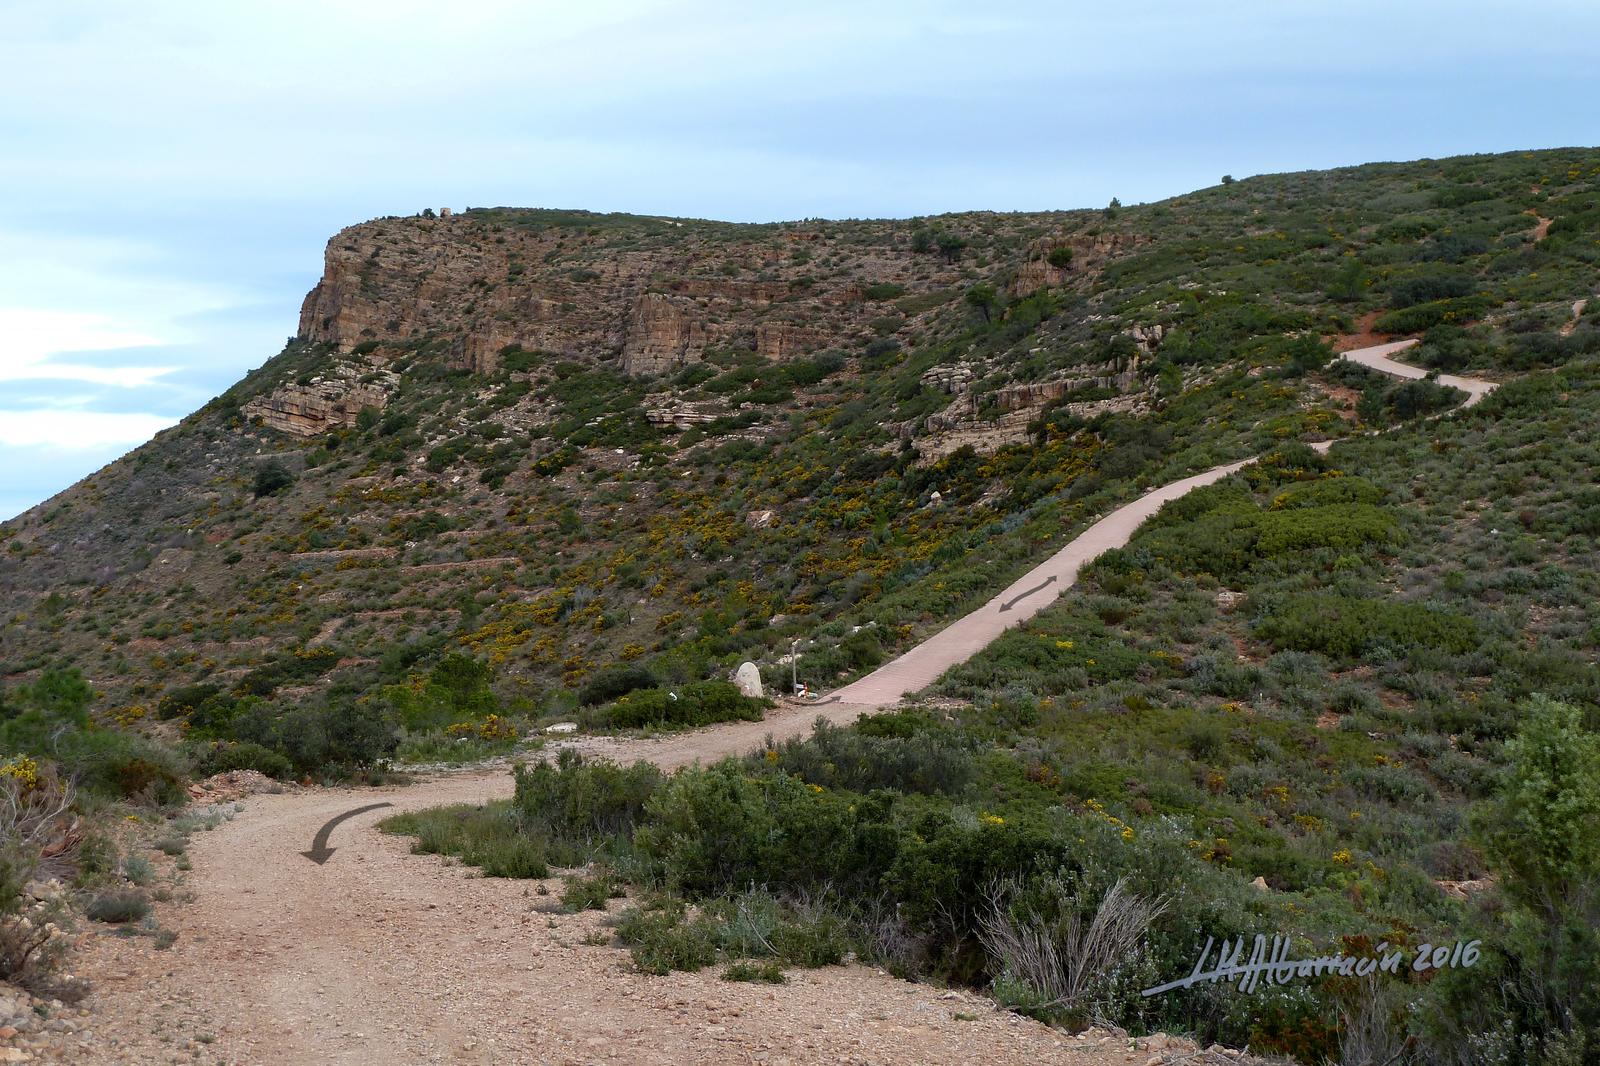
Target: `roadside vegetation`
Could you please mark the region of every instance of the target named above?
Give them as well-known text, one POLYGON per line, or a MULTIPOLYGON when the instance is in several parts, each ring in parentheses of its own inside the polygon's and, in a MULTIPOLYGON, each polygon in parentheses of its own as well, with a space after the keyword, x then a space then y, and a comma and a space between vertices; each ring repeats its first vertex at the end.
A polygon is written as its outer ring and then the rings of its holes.
POLYGON ((408 816, 395 830, 429 829, 417 846, 495 869, 498 855, 538 849, 537 877, 572 868, 600 869, 632 886, 615 931, 645 972, 727 966, 737 975, 860 958, 905 975, 982 987, 1008 1006, 1060 1024, 1172 1030, 1307 1061, 1572 1063, 1594 1054, 1600 1016, 1593 935, 1600 864, 1589 841, 1600 807, 1596 592, 1596 532, 1588 518, 1600 463, 1600 365, 1588 362, 1508 385, 1471 412, 1342 445, 1327 457, 1288 444, 1237 476, 1169 504, 1122 549, 1104 554, 1056 604, 947 675, 933 700, 707 767, 666 774, 573 758, 518 771, 516 799, 500 806, 408 816), (1297 957, 1481 940, 1476 967, 1262 987, 1249 996, 1207 984, 1147 999, 1138 992, 1189 973, 1206 938, 1288 935, 1297 957))
MULTIPOLYGON (((721 291, 717 338, 690 364, 630 375, 614 350, 469 352, 449 331, 405 331, 398 315, 348 352, 301 339, 180 425, 27 516, 0 526, 0 780, 15 812, 0 837, 0 965, 30 981, 45 980, 34 875, 58 873, 83 905, 130 935, 150 935, 148 901, 185 859, 173 817, 191 777, 247 768, 284 780, 382 780, 397 768, 537 753, 550 726, 652 733, 762 717, 727 679, 743 660, 758 663, 769 690, 832 687, 881 663, 968 610, 1113 507, 1181 476, 1250 455, 1266 460, 1169 506, 1046 611, 946 676, 915 707, 675 775, 571 759, 519 769, 513 802, 404 815, 391 827, 499 877, 572 873, 564 905, 588 909, 629 893, 615 932, 649 973, 720 965, 728 979, 780 981, 784 968, 867 958, 901 974, 968 985, 1052 1023, 1177 1029, 1302 1060, 1565 1066, 1597 1057, 1592 757, 1597 726, 1600 300, 1591 300, 1600 256, 1600 154, 1563 149, 1258 177, 1151 204, 1090 211, 754 226, 506 208, 468 212, 447 230, 472 253, 538 246, 452 295, 464 330, 496 287, 539 286, 527 302, 582 319, 609 263, 661 254, 650 295, 721 291), (1482 937, 1483 965, 1423 978, 1138 994, 1191 968, 1205 935, 1289 934, 1299 954, 1482 937), (251 399, 334 381, 382 388, 387 402, 310 439, 283 434, 245 415, 251 399), (1419 365, 1507 382, 1478 408, 1430 421, 1461 399, 1435 381, 1399 383, 1332 357, 1382 334, 1414 334, 1419 365), (120 823, 162 826, 143 844, 102 829, 120 823), (781 311, 760 330, 740 317, 755 304, 781 311), (824 344, 805 330, 847 320, 824 344)), ((383 219, 357 228, 373 245, 361 289, 434 238, 431 219, 383 219)))
POLYGON ((150 937, 158 950, 171 946, 173 936, 151 917, 152 900, 169 899, 186 864, 187 841, 193 833, 214 827, 235 812, 229 808, 186 809, 189 762, 174 747, 91 716, 94 691, 78 671, 47 671, 34 684, 0 689, 0 978, 42 997, 76 1002, 86 989, 69 974, 69 934, 84 922, 113 928, 116 935, 150 937))

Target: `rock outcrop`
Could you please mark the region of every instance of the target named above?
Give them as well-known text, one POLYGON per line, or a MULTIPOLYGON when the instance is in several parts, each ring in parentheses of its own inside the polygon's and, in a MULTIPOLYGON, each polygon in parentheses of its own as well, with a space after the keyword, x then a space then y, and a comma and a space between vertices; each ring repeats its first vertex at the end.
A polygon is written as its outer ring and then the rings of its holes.
POLYGON ((1126 252, 1147 240, 1144 236, 1117 232, 1044 237, 1035 242, 1026 261, 1019 266, 1007 291, 1013 297, 1025 296, 1041 288, 1064 285, 1072 276, 1099 270, 1109 259, 1126 252))
POLYGON ((622 352, 622 368, 627 373, 637 375, 655 375, 701 359, 705 348, 706 334, 704 323, 694 317, 694 301, 652 292, 637 297, 629 308, 622 352))
POLYGON ((783 320, 757 322, 755 329, 755 350, 757 354, 771 361, 784 361, 813 351, 819 346, 820 338, 816 331, 791 321, 783 320))
POLYGON ((287 384, 266 395, 253 399, 243 406, 242 413, 247 420, 259 419, 262 423, 282 432, 301 437, 316 436, 338 428, 354 425, 361 411, 366 408, 381 410, 388 401, 388 390, 380 384, 352 382, 337 377, 304 384, 287 384))
MULTIPOLYGON (((872 323, 895 305, 863 296, 874 285, 890 284, 909 299, 959 291, 969 284, 961 264, 909 252, 909 222, 857 223, 852 230, 780 225, 732 229, 724 224, 577 213, 494 209, 442 216, 380 219, 341 231, 326 247, 323 277, 303 301, 298 336, 346 355, 377 345, 426 351, 426 357, 483 374, 499 370, 507 350, 543 351, 591 365, 616 360, 629 375, 659 375, 698 361, 710 350, 725 348, 754 352, 771 361, 789 361, 823 349, 860 347, 872 323)), ((286 395, 266 416, 306 433, 327 402, 313 392, 286 395)))

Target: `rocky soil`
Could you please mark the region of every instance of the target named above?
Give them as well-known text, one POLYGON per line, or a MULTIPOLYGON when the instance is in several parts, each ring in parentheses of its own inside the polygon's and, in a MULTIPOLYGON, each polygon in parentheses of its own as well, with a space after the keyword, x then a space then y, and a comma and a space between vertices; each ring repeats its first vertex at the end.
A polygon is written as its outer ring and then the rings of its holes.
POLYGON ((981 996, 903 982, 861 964, 791 973, 785 987, 723 982, 718 969, 656 978, 635 972, 627 953, 612 944, 603 913, 560 914, 552 904, 561 883, 486 879, 451 861, 410 855, 408 842, 373 828, 389 809, 359 815, 335 831, 333 859, 320 866, 300 856, 323 821, 350 808, 386 801, 401 809, 507 795, 510 775, 479 770, 402 787, 254 795, 238 818, 193 839, 189 894, 158 907, 159 924, 179 935, 166 951, 149 938, 91 937, 78 966, 93 981, 92 1018, 48 1011, 59 1032, 40 1041, 34 1028, 14 1039, 12 1061, 65 1061, 116 1064, 179 1063, 831 1063, 878 1064, 1059 1063, 1079 1066, 1239 1060, 1220 1051, 1205 1054, 1186 1041, 1099 1032, 1071 1035, 1000 1010, 981 996))

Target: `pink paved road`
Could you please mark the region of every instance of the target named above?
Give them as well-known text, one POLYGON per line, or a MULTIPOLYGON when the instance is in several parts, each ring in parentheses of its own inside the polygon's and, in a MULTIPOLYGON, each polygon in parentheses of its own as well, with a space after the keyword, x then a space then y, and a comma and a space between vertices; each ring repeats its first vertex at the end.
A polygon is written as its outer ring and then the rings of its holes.
MULTIPOLYGON (((1406 379, 1419 380, 1427 376, 1427 371, 1393 360, 1389 356, 1419 343, 1415 338, 1345 352, 1343 358, 1378 371, 1406 379)), ((1496 383, 1441 373, 1437 379, 1439 384, 1455 388, 1468 393, 1470 397, 1461 404, 1459 410, 1474 406, 1496 387, 1496 383)))
MULTIPOLYGON (((1223 465, 1154 490, 1101 519, 988 602, 889 663, 838 690, 828 701, 865 709, 893 706, 906 696, 927 687, 951 667, 969 659, 1004 632, 1048 607, 1075 581, 1081 567, 1104 552, 1125 545, 1135 530, 1165 504, 1196 488, 1217 482, 1256 460, 1250 459, 1223 465)), ((1388 357, 1419 342, 1414 339, 1345 352, 1343 358, 1397 377, 1419 380, 1427 372, 1388 357)), ((1496 386, 1491 382, 1440 374, 1439 382, 1468 392, 1463 408, 1476 404, 1496 386)), ((1326 452, 1333 442, 1312 445, 1320 452, 1326 452)))

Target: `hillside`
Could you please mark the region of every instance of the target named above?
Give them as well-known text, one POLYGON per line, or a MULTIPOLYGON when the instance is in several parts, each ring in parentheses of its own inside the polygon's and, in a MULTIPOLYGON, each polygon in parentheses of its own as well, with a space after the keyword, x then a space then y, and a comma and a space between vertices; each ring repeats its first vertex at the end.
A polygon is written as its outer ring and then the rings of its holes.
MULTIPOLYGON (((561 746, 562 756, 528 769, 438 779, 407 795, 390 829, 496 877, 551 879, 589 947, 628 946, 627 978, 726 964, 729 980, 772 981, 852 956, 896 974, 972 988, 1049 1024, 1175 1031, 1303 1061, 1568 1064, 1597 1053, 1600 625, 1595 616, 1600 368, 1600 151, 1556 150, 1248 178, 1156 204, 1076 212, 758 225, 502 209, 376 220, 337 235, 288 348, 174 430, 3 528, 0 741, 74 772, 92 796, 170 802, 186 774, 248 765, 280 778, 327 778, 561 746), (1484 965, 1380 978, 1139 994, 1189 971, 1205 937, 1284 936, 1298 955, 1366 955, 1476 940, 1484 965), (1066 545, 1071 569, 1010 627, 897 711, 865 716, 872 668, 1034 579, 1066 545), (1110 907, 1132 932, 1075 990, 1042 951, 1110 907), (1396 358, 1499 386, 1479 404, 1435 380, 1402 380, 1367 347, 1393 335, 1419 338, 1396 358), (863 704, 748 700, 723 680, 747 659, 777 688, 795 678, 863 704), (1105 543, 1084 532, 1128 503, 1149 520, 1105 543), (603 927, 580 920, 625 892, 603 927), (1151 493, 1205 470, 1204 488, 1151 493)), ((388 944, 380 889, 358 864, 281 871, 273 906, 163 907, 159 920, 225 940, 259 916, 297 928, 326 884, 343 884, 339 922, 295 934, 341 955, 346 933, 388 944)), ((226 855, 288 854, 349 796, 312 790, 251 810, 201 848, 200 890, 241 902, 267 882, 226 855)), ((448 921, 428 933, 476 974, 526 920, 514 883, 484 890, 490 925, 448 921)), ((84 844, 81 883, 139 894, 116 845, 84 844)), ((246 1046, 305 1004, 293 997, 223 1009, 246 1046)), ((383 960, 343 959, 354 988, 394 983, 395 996, 348 1003, 376 1018, 410 993, 383 960)), ((252 952, 227 963, 239 986, 294 987, 293 961, 252 952)), ((187 942, 161 969, 185 995, 213 976, 211 952, 187 942)), ((796 974, 821 1019, 836 981, 796 974)), ((580 984, 621 957, 609 952, 562 968, 580 984)), ((398 872, 407 861, 368 835, 359 854, 398 872)), ((15 758, 0 765, 0 784, 50 770, 15 758)), ((466 1035, 444 1026, 415 1036, 434 1052, 466 1035)), ((1055 1040, 1007 1021, 984 1039, 1055 1040)))
POLYGON ((1305 337, 1428 330, 1423 360, 1498 374, 1561 362, 1595 346, 1594 317, 1571 322, 1571 305, 1591 291, 1597 156, 1559 150, 1253 178, 1152 205, 1039 215, 975 213, 901 222, 823 222, 758 226, 551 211, 492 210, 372 221, 335 236, 295 338, 282 353, 178 427, 3 528, 0 578, 11 593, 0 670, 19 681, 52 664, 80 666, 124 716, 154 713, 164 691, 202 680, 299 703, 370 689, 441 650, 461 649, 496 665, 503 695, 542 709, 615 662, 645 663, 660 676, 685 681, 750 657, 771 667, 796 638, 818 642, 800 667, 814 686, 904 643, 967 605, 1134 488, 1259 450, 1265 442, 1335 436, 1393 416, 1379 395, 1358 404, 1362 384, 1316 373, 1324 358, 1305 337), (871 620, 873 639, 838 651, 838 637, 871 620))

